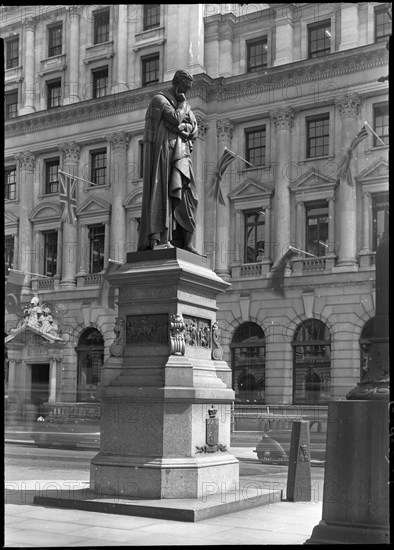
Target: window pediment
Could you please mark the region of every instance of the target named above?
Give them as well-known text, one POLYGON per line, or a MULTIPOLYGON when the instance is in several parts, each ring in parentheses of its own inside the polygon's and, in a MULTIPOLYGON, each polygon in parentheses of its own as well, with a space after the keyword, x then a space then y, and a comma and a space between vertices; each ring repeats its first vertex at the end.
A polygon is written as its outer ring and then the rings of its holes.
POLYGON ((34 223, 44 222, 59 221, 61 214, 61 208, 55 204, 51 202, 43 202, 37 206, 33 209, 30 215, 30 221, 34 223))
POLYGON ((232 201, 247 200, 252 200, 264 198, 269 199, 272 194, 272 189, 262 186, 261 184, 249 179, 248 179, 236 188, 229 196, 232 201))
POLYGON ((4 215, 5 221, 5 226, 7 229, 16 228, 19 226, 19 218, 12 213, 10 212, 5 211, 4 215))
POLYGON ((134 190, 129 193, 125 198, 123 202, 123 206, 128 210, 130 209, 137 208, 135 207, 141 208, 142 202, 142 189, 138 189, 140 190, 134 190))
POLYGON ((384 158, 380 158, 375 161, 369 166, 360 172, 356 178, 358 182, 362 184, 363 188, 369 185, 374 185, 384 183, 388 186, 388 180, 389 176, 388 163, 384 158))
POLYGON ((82 218, 87 217, 99 217, 106 218, 110 215, 111 209, 111 205, 106 201, 102 199, 90 197, 80 205, 76 212, 78 217, 82 218))
POLYGON ((295 180, 291 185, 292 191, 297 195, 302 195, 305 199, 305 194, 310 195, 316 195, 316 197, 323 196, 326 198, 333 197, 335 188, 337 184, 337 179, 313 168, 312 168, 295 180))

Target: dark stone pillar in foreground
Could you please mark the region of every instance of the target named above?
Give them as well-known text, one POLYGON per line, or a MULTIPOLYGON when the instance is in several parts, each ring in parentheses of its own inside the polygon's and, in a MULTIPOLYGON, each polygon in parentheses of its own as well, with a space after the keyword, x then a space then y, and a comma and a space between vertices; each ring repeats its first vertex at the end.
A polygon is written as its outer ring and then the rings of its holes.
POLYGON ((309 421, 302 420, 292 422, 292 429, 289 464, 286 495, 288 500, 295 502, 307 502, 311 501, 311 473, 310 450, 310 444, 309 421))
POLYGON ((386 229, 376 253, 376 314, 367 371, 363 381, 347 394, 348 401, 329 402, 328 413, 325 478, 324 483, 322 520, 314 529, 306 544, 389 544, 389 364, 389 325, 388 308, 389 274, 388 265, 389 249, 388 224, 386 221, 386 229))

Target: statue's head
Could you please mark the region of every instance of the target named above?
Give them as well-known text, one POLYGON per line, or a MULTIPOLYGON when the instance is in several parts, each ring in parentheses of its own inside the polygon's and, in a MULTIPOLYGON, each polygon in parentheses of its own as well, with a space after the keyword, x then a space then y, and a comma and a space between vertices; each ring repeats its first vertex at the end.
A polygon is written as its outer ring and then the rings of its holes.
POLYGON ((185 81, 189 82, 191 84, 193 81, 193 77, 188 71, 184 70, 177 70, 172 80, 172 85, 177 86, 185 81))

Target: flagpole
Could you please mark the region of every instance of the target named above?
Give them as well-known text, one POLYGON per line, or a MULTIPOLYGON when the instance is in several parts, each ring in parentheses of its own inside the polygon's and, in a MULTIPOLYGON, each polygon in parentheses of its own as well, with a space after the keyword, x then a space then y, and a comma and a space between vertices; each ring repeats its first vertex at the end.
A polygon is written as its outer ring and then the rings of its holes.
POLYGON ((59 169, 58 172, 65 175, 82 181, 94 186, 98 186, 100 185, 95 183, 80 177, 72 174, 67 173, 59 169))
POLYGON ((51 277, 40 274, 27 271, 22 271, 10 268, 7 269, 10 271, 12 271, 17 272, 23 274, 28 274, 45 278, 51 278, 51 277))
POLYGON ((312 254, 300 249, 294 247, 290 245, 289 244, 289 249, 294 251, 298 252, 314 257, 316 257, 316 255, 312 254))
POLYGON ((245 159, 237 154, 233 152, 229 149, 226 146, 225 149, 235 156, 239 158, 244 162, 248 164, 252 167, 254 167, 254 165, 249 162, 245 159))
POLYGON ((374 135, 382 144, 382 145, 386 145, 385 144, 383 141, 372 128, 368 123, 369 122, 365 121, 365 125, 369 128, 374 135))

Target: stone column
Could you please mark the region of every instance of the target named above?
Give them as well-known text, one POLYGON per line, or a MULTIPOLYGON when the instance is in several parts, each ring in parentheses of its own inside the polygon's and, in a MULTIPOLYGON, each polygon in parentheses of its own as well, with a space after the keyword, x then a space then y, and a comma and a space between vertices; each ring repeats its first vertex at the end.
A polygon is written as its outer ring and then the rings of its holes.
POLYGON ((111 215, 112 219, 111 228, 110 248, 109 252, 111 259, 118 261, 123 262, 125 257, 126 213, 123 203, 126 193, 127 167, 127 156, 129 137, 124 131, 111 134, 107 139, 111 143, 112 156, 111 177, 112 199, 112 211, 111 215))
POLYGON ((71 46, 68 51, 69 61, 69 66, 68 81, 65 90, 66 97, 64 99, 64 106, 79 101, 79 49, 80 17, 80 7, 77 5, 71 5, 67 7, 68 13, 68 23, 70 27, 70 42, 71 46))
POLYGON ((128 15, 127 9, 128 5, 118 5, 118 19, 117 40, 118 44, 117 51, 117 76, 112 88, 112 93, 119 93, 128 90, 127 81, 127 58, 128 36, 128 15))
POLYGON ((34 88, 35 66, 35 33, 36 23, 34 18, 25 19, 24 26, 25 24, 25 44, 24 77, 24 84, 25 92, 23 104, 20 110, 20 115, 23 115, 31 113, 35 111, 34 104, 34 88))
MULTIPOLYGON (((223 205, 218 202, 216 206, 217 210, 216 219, 216 243, 215 270, 217 274, 225 280, 229 280, 230 276, 229 263, 230 265, 230 254, 234 252, 230 247, 229 239, 230 235, 229 231, 230 227, 230 205, 228 197, 230 187, 228 173, 231 169, 231 164, 226 173, 221 184, 222 193, 226 204, 223 205)), ((228 119, 217 120, 218 154, 218 162, 221 158, 225 147, 230 148, 231 141, 235 125, 228 119)))
POLYGON ((238 264, 243 262, 243 245, 242 236, 243 232, 242 221, 243 216, 242 215, 242 210, 238 209, 235 212, 235 262, 238 264))
POLYGON ((279 8, 275 8, 275 18, 276 40, 276 46, 274 66, 285 64, 293 61, 293 9, 291 4, 281 4, 279 8))
POLYGON ((48 401, 51 402, 55 402, 56 400, 56 378, 57 362, 56 358, 52 358, 50 362, 49 384, 49 396, 48 401))
POLYGON ((232 60, 233 38, 233 22, 229 18, 224 25, 222 22, 220 33, 219 54, 219 72, 220 76, 227 77, 232 76, 233 71, 232 68, 232 60))
POLYGON ((291 131, 295 116, 294 110, 290 107, 286 107, 270 113, 271 120, 276 128, 277 135, 276 142, 277 159, 276 160, 277 166, 275 186, 275 193, 273 201, 274 214, 273 257, 274 264, 282 255, 286 251, 291 239, 290 230, 290 188, 289 160, 291 157, 291 131))
POLYGON ((296 205, 296 242, 298 247, 302 249, 306 246, 305 239, 305 207, 303 201, 299 201, 296 205))
POLYGON ((328 198, 328 212, 329 216, 328 223, 328 247, 326 255, 331 255, 335 254, 335 238, 334 215, 334 198, 328 198))
MULTIPOLYGON (((63 224, 63 236, 62 259, 62 273, 61 288, 64 290, 70 290, 74 289, 76 285, 77 259, 77 225, 64 221, 63 224)), ((69 142, 58 146, 64 155, 64 172, 74 175, 78 175, 78 164, 80 156, 80 147, 74 142, 69 142)), ((79 195, 76 189, 75 196, 79 195)), ((78 186, 78 181, 76 185, 78 186)))
POLYGON ((29 218, 33 206, 34 188, 34 173, 36 161, 35 155, 28 151, 14 155, 20 171, 19 175, 20 189, 22 190, 19 195, 20 205, 19 238, 19 259, 18 263, 20 271, 26 271, 26 275, 24 280, 23 291, 29 292, 31 281, 31 276, 32 268, 35 264, 36 257, 40 251, 34 249, 32 230, 32 225, 29 218))
POLYGON ((340 3, 341 9, 340 17, 341 25, 341 32, 339 49, 342 50, 353 48, 359 46, 358 34, 359 30, 358 3, 345 3, 340 3))
POLYGON ((198 139, 194 146, 192 157, 193 169, 197 191, 197 195, 199 200, 196 215, 196 225, 194 241, 194 245, 198 251, 204 252, 204 230, 205 208, 204 200, 205 188, 205 182, 204 173, 206 157, 205 152, 206 143, 205 140, 208 129, 208 124, 200 115, 196 115, 198 127, 198 139))
MULTIPOLYGON (((350 268, 357 269, 357 263, 356 255, 357 247, 357 216, 356 187, 348 185, 347 181, 343 177, 340 181, 338 195, 339 227, 340 231, 339 240, 339 246, 337 268, 345 267, 347 271, 350 268)), ((344 155, 352 140, 357 134, 360 129, 357 118, 359 113, 361 103, 361 99, 357 93, 349 93, 337 99, 336 102, 340 116, 342 120, 341 133, 341 144, 340 155, 344 155)), ((355 171, 354 157, 350 164, 350 170, 355 171)), ((356 156, 356 152, 352 154, 356 156)))
POLYGON ((370 192, 365 192, 363 195, 363 248, 362 252, 368 255, 371 251, 371 222, 370 218, 372 209, 372 197, 370 192))
MULTIPOLYGON (((9 397, 17 395, 16 376, 16 361, 17 360, 9 358, 8 383, 8 395, 9 397)), ((14 409, 13 412, 17 412, 14 409)))
POLYGON ((265 209, 265 243, 264 258, 265 260, 269 260, 271 261, 272 254, 271 239, 271 206, 267 206, 265 209))

